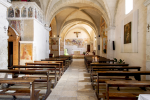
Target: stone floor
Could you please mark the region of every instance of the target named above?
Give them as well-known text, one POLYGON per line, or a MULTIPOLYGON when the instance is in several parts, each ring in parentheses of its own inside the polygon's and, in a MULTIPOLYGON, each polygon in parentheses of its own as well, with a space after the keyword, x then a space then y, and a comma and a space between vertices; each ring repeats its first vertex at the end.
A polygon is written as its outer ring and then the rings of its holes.
POLYGON ((65 73, 63 75, 56 86, 52 91, 52 92, 48 98, 46 99, 49 100, 97 100, 94 90, 92 88, 90 80, 89 74, 88 74, 84 64, 84 60, 82 59, 74 59, 72 63, 65 73))

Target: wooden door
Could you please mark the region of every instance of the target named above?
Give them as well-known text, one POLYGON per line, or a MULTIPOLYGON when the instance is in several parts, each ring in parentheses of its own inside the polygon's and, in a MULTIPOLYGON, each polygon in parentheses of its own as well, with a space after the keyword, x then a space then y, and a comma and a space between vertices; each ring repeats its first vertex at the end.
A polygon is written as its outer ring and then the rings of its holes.
POLYGON ((87 52, 90 52, 90 45, 87 45, 87 52))
POLYGON ((8 42, 8 67, 11 67, 13 64, 13 42, 8 42))

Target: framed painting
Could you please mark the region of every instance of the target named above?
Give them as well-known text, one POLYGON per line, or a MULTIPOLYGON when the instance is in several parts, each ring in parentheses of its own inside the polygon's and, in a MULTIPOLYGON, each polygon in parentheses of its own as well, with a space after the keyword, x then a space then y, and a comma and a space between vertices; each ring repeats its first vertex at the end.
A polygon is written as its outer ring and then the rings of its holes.
POLYGON ((131 28, 132 23, 130 21, 128 24, 124 25, 124 44, 132 43, 131 42, 131 30, 132 26, 131 28))

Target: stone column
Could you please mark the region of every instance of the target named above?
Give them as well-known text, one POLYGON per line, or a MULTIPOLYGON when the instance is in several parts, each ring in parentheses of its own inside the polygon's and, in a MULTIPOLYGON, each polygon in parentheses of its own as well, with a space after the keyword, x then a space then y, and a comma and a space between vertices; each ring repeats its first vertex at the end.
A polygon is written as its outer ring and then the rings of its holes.
POLYGON ((107 58, 112 59, 114 58, 114 52, 112 42, 113 41, 115 40, 115 27, 113 26, 109 26, 107 30, 108 31, 107 36, 107 58))
POLYGON ((51 53, 55 54, 53 55, 55 56, 59 56, 60 54, 60 39, 62 38, 58 37, 53 37, 50 39, 54 42, 55 42, 57 43, 52 43, 51 41, 51 45, 52 49, 51 47, 51 53))
MULTIPOLYGON (((147 40, 146 45, 146 70, 149 71, 150 71, 150 27, 149 28, 148 26, 150 26, 150 4, 150 0, 146 0, 144 4, 147 8, 147 33, 146 36, 147 37, 146 42, 147 40)), ((145 77, 147 78, 145 79, 150 80, 150 77, 148 76, 145 77)), ((146 27, 145 26, 145 28, 146 28, 146 27)))
POLYGON ((33 8, 33 14, 32 18, 35 18, 35 8, 33 8))
POLYGON ((29 7, 26 7, 26 15, 27 13, 26 17, 28 18, 28 11, 29 7))
POLYGON ((20 19, 22 17, 21 15, 22 11, 21 13, 21 8, 19 8, 20 14, 20 19))

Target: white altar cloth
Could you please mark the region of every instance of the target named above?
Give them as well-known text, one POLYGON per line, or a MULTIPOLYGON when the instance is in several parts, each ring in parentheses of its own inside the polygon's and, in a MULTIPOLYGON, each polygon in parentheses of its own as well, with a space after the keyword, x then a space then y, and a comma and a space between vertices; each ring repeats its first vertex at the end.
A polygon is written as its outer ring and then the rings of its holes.
POLYGON ((138 100, 150 100, 150 94, 140 94, 138 98, 138 100))

